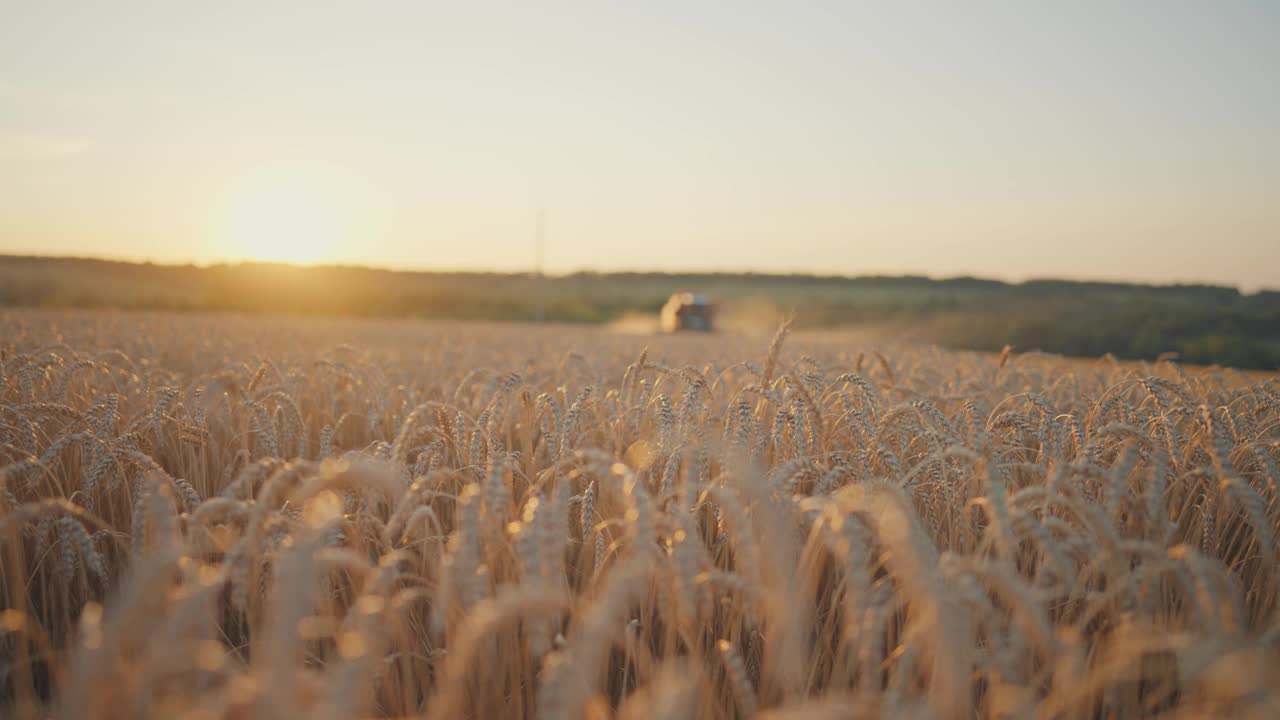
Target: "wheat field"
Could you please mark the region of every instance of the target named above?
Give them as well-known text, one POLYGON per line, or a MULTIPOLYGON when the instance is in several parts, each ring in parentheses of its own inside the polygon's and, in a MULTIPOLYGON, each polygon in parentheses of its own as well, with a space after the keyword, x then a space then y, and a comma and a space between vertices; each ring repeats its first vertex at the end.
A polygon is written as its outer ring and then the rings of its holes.
POLYGON ((645 337, 581 328, 120 313, 8 311, 0 315, 0 716, 8 718, 925 718, 1267 718, 1280 716, 1279 528, 1280 388, 1274 375, 1026 354, 957 353, 843 332, 752 337, 645 337))

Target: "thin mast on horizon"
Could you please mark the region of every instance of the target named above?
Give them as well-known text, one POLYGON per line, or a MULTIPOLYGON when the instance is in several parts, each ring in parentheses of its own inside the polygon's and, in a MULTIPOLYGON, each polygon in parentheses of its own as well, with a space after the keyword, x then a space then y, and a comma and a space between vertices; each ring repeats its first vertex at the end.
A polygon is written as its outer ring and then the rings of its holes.
POLYGON ((545 320, 545 313, 544 272, 543 268, 545 247, 545 212, 544 208, 539 208, 536 216, 535 239, 535 280, 537 300, 536 321, 542 324, 545 320))

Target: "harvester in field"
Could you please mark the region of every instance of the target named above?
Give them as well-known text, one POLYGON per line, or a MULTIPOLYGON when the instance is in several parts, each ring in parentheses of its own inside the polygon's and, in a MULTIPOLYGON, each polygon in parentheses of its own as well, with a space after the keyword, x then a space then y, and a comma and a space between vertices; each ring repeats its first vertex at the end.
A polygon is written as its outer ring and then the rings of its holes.
POLYGON ((663 332, 692 331, 711 332, 713 328, 714 305, 706 295, 689 292, 678 292, 673 294, 660 311, 660 327, 663 332))

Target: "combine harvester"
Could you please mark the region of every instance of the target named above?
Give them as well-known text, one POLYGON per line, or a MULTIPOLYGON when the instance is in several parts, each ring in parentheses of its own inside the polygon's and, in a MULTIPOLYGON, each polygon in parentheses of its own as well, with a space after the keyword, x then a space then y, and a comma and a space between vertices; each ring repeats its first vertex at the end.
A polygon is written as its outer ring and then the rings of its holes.
POLYGON ((713 320, 714 307, 708 296, 690 292, 677 292, 672 295, 660 311, 660 327, 663 332, 691 331, 712 332, 714 328, 713 320))

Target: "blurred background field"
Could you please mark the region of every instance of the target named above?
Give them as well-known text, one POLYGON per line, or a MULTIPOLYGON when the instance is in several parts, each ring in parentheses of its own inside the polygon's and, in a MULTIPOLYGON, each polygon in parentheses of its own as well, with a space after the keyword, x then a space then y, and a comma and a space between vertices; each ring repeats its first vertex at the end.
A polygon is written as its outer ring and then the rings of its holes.
POLYGON ((967 277, 942 279, 913 276, 852 277, 766 274, 580 273, 544 277, 528 274, 411 272, 351 267, 304 267, 263 263, 198 266, 159 265, 85 259, 0 256, 0 305, 15 307, 117 308, 523 322, 542 316, 548 322, 609 325, 617 331, 646 333, 655 330, 658 310, 673 291, 692 289, 710 294, 718 303, 720 331, 730 334, 770 334, 781 318, 793 315, 797 329, 857 327, 900 339, 935 343, 949 348, 997 351, 1007 344, 1020 351, 1036 350, 1074 356, 1114 355, 1123 359, 1152 360, 1171 352, 1187 363, 1270 370, 1280 367, 1280 291, 1240 292, 1237 288, 1205 285, 1153 285, 1045 280, 1011 283, 967 277))

